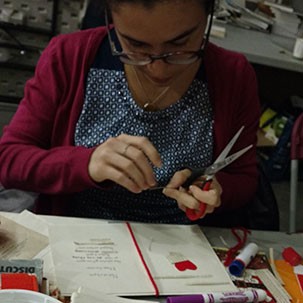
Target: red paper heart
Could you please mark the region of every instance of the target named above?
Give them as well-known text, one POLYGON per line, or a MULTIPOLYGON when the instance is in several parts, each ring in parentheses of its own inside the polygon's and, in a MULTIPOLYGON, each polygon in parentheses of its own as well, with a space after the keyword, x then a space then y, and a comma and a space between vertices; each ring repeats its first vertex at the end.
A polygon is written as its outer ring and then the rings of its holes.
POLYGON ((179 271, 192 270, 196 270, 197 268, 197 266, 190 261, 188 260, 184 260, 186 261, 177 262, 176 261, 175 266, 179 271))

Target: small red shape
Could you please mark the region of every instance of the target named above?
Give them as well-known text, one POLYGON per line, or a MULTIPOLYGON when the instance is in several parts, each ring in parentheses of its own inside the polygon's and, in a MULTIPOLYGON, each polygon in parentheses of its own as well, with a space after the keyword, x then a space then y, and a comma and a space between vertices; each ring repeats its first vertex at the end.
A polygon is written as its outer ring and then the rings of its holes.
POLYGON ((285 261, 287 261, 290 265, 295 266, 299 265, 302 261, 302 257, 291 247, 288 247, 283 250, 282 255, 285 261))
POLYGON ((184 260, 186 261, 177 262, 176 261, 175 266, 179 271, 192 270, 196 270, 197 268, 197 266, 195 264, 188 260, 184 260))
POLYGON ((298 283, 300 287, 301 292, 303 295, 303 275, 299 274, 296 275, 296 276, 298 283))

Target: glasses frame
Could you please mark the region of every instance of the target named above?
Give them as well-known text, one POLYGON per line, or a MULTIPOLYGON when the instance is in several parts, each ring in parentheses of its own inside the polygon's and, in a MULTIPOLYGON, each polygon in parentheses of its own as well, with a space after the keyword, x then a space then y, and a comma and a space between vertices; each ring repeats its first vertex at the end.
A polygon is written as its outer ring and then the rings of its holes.
POLYGON ((210 18, 208 23, 208 27, 203 39, 202 44, 199 50, 195 51, 185 51, 171 52, 158 55, 152 55, 147 53, 139 52, 130 52, 118 51, 112 38, 110 31, 111 29, 109 23, 108 12, 106 8, 104 13, 107 32, 112 55, 119 57, 120 61, 127 64, 141 66, 147 65, 152 63, 157 60, 163 60, 165 63, 179 65, 185 65, 190 64, 204 57, 204 51, 209 39, 214 12, 214 0, 212 3, 210 14, 210 18), (181 61, 179 62, 169 62, 169 58, 175 55, 181 55, 184 54, 192 54, 193 60, 188 59, 185 63, 181 61), (133 61, 130 59, 125 59, 124 56, 128 57, 133 54, 133 55, 140 54, 147 59, 146 60, 138 61, 133 61))

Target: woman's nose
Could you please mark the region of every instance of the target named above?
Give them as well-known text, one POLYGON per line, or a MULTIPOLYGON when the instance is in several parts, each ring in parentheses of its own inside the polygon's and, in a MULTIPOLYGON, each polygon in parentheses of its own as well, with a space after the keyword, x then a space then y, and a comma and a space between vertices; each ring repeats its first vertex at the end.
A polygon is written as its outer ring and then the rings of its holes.
POLYGON ((165 76, 166 73, 167 75, 169 64, 167 63, 162 59, 158 59, 156 60, 155 60, 151 63, 147 65, 147 70, 148 68, 149 72, 153 74, 153 76, 157 77, 157 76, 161 77, 165 76))

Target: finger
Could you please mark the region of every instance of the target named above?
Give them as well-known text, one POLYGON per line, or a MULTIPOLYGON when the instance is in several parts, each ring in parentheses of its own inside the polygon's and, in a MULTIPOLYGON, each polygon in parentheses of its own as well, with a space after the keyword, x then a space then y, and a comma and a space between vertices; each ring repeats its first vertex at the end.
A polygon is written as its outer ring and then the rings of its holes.
MULTIPOLYGON (((186 212, 187 208, 184 204, 177 200, 178 207, 184 212, 186 212)), ((179 191, 184 192, 185 192, 187 191, 183 188, 181 187, 180 186, 179 191)))
POLYGON ((191 174, 191 171, 188 169, 183 169, 185 170, 178 171, 175 173, 167 185, 167 187, 172 188, 179 188, 188 178, 191 174))
POLYGON ((186 210, 187 208, 181 203, 177 201, 177 202, 179 209, 180 209, 184 212, 186 212, 186 210))
MULTIPOLYGON (((92 154, 89 164, 89 173, 93 180, 97 182, 101 182, 107 179, 119 183, 123 183, 122 176, 124 176, 124 178, 131 179, 141 190, 149 188, 150 186, 141 170, 132 160, 128 158, 123 155, 123 151, 127 151, 126 144, 113 138, 112 138, 98 147, 92 154), (118 171, 123 175, 117 174, 112 174, 113 169, 118 171)), ((146 165, 150 168, 149 164, 145 157, 146 165)), ((151 170, 151 179, 153 179, 153 173, 151 170)), ((129 184, 129 180, 127 180, 127 184, 129 184)), ((137 191, 137 189, 133 189, 131 190, 137 191)))
MULTIPOLYGON (((186 208, 194 209, 199 210, 200 202, 194 197, 186 191, 182 191, 177 189, 172 189, 167 187, 163 190, 163 194, 166 195, 166 196, 176 200, 180 208, 180 205, 184 206, 186 208)), ((182 210, 184 209, 182 208, 181 208, 182 210)))
POLYGON ((129 161, 125 161, 125 165, 127 165, 125 168, 129 173, 131 169, 131 163, 128 162, 131 161, 136 168, 136 175, 133 175, 133 171, 131 171, 131 176, 140 184, 146 186, 143 188, 147 189, 148 188, 156 185, 156 182, 153 170, 146 156, 143 151, 134 146, 130 145, 128 145, 123 155, 129 161), (140 174, 138 174, 138 171, 140 171, 140 174))
POLYGON ((154 145, 145 137, 135 136, 131 136, 123 134, 117 137, 125 143, 136 147, 143 152, 150 161, 151 163, 157 167, 161 167, 162 165, 162 161, 160 155, 154 145))
POLYGON ((217 189, 220 195, 221 195, 223 191, 221 186, 217 179, 215 178, 217 177, 213 177, 211 187, 210 185, 210 189, 217 189))
MULTIPOLYGON (((142 190, 148 189, 152 185, 149 185, 143 173, 139 166, 135 162, 128 158, 122 155, 118 154, 113 154, 112 157, 108 157, 107 163, 106 167, 108 167, 107 176, 113 181, 119 184, 123 182, 122 178, 126 179, 130 179, 142 190), (115 171, 120 172, 120 174, 115 173, 114 175, 109 173, 115 171)), ((157 183, 154 179, 152 169, 150 179, 153 179, 152 187, 157 183)), ((145 165, 149 165, 148 163, 145 165)))
MULTIPOLYGON (((143 152, 136 147, 128 143, 123 140, 115 138, 109 138, 104 144, 102 151, 102 156, 107 165, 116 167, 116 168, 121 170, 137 183, 141 189, 146 189, 156 185, 156 182, 152 168, 147 158, 143 152)), ((126 137, 130 142, 134 137, 125 135, 124 138, 126 137)))
POLYGON ((217 202, 219 195, 217 190, 213 189, 211 189, 207 191, 202 190, 201 188, 195 185, 191 185, 189 188, 189 189, 191 193, 198 201, 202 201, 207 204, 213 206, 214 206, 218 203, 217 202))
POLYGON ((109 180, 110 180, 134 193, 138 193, 142 192, 142 190, 140 186, 132 179, 127 175, 120 170, 115 168, 116 167, 110 167, 108 168, 108 172, 109 180))
POLYGON ((215 208, 219 207, 221 204, 221 190, 217 188, 211 189, 208 191, 204 191, 202 190, 198 187, 194 185, 193 184, 190 188, 191 193, 193 194, 198 201, 203 202, 207 205, 207 207, 205 213, 211 213, 213 212, 215 208))

